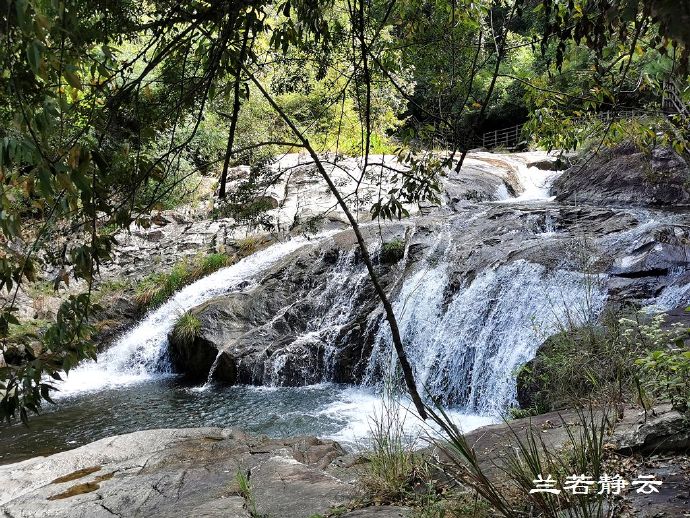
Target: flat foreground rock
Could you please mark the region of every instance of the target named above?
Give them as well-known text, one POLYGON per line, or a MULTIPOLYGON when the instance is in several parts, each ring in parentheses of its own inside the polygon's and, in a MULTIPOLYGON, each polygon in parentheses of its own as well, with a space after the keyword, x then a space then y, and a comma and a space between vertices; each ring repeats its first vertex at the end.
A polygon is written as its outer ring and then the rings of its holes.
POLYGON ((280 440, 249 436, 231 429, 201 428, 176 430, 148 430, 101 440, 73 450, 0 467, 0 517, 73 517, 96 518, 109 516, 148 517, 198 516, 232 518, 249 518, 251 512, 276 518, 306 518, 327 512, 330 508, 348 503, 354 496, 354 486, 328 473, 325 468, 344 453, 336 442, 307 437, 280 440), (251 494, 242 491, 238 482, 238 472, 248 479, 251 494))

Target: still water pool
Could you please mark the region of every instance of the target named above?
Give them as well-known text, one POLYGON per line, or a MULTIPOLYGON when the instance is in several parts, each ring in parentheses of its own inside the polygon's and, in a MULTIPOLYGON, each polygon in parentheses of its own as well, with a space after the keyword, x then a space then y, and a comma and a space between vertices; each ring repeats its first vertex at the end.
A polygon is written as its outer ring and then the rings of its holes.
MULTIPOLYGON (((145 429, 214 426, 239 428, 249 432, 281 437, 306 434, 335 439, 352 449, 365 444, 372 418, 381 412, 381 398, 371 390, 346 385, 322 384, 305 387, 261 387, 239 386, 227 387, 209 386, 202 389, 182 384, 176 378, 158 379, 100 391, 66 395, 58 398, 55 405, 46 405, 41 415, 31 417, 28 428, 22 424, 0 425, 0 463, 4 464, 73 448, 106 437, 145 429)), ((493 418, 455 413, 454 418, 466 431, 491 422, 493 418)), ((417 417, 408 412, 404 417, 406 429, 412 439, 426 433, 417 417)))

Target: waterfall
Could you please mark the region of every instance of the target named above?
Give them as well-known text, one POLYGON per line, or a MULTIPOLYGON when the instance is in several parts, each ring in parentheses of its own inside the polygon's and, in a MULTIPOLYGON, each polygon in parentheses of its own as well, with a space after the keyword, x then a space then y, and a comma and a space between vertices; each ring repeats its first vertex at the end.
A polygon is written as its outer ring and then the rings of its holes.
POLYGON ((556 197, 550 196, 550 190, 555 179, 562 173, 557 171, 544 171, 534 167, 529 167, 525 164, 519 163, 516 168, 516 175, 524 190, 518 197, 509 199, 512 202, 518 202, 542 200, 552 200, 556 197))
MULTIPOLYGON (((558 330, 559 326, 593 319, 600 313, 605 300, 605 293, 596 280, 575 272, 560 270, 549 271, 541 265, 519 260, 484 271, 447 301, 447 289, 449 282, 449 261, 437 262, 429 261, 406 279, 394 305, 402 337, 419 384, 433 396, 463 407, 465 411, 483 414, 500 413, 515 398, 515 374, 517 369, 532 358, 543 339, 558 330)), ((388 327, 384 323, 380 328, 374 351, 369 360, 365 381, 370 384, 377 384, 385 372, 396 365, 388 327)))
POLYGON ((167 357, 167 336, 181 314, 216 296, 244 289, 261 279, 260 274, 298 248, 315 243, 333 233, 324 233, 310 241, 301 237, 273 245, 234 264, 199 280, 177 292, 171 299, 156 309, 149 312, 142 321, 117 340, 110 348, 99 355, 98 362, 88 361, 81 364, 70 372, 64 383, 59 384, 60 395, 125 385, 171 374, 171 369, 167 357))
MULTIPOLYGON (((304 296, 315 304, 312 312, 314 317, 307 322, 306 330, 281 352, 273 355, 264 362, 264 385, 278 386, 284 384, 284 375, 283 370, 287 364, 288 357, 293 351, 302 347, 312 350, 321 349, 323 354, 323 371, 319 378, 326 382, 334 379, 333 366, 333 358, 337 351, 335 342, 342 328, 350 322, 356 310, 357 300, 369 279, 366 269, 356 261, 356 255, 354 250, 339 253, 335 263, 331 269, 324 289, 319 287, 304 296)), ((304 380, 314 380, 315 372, 306 372, 300 377, 304 380)), ((376 249, 370 251, 375 255, 376 249)))

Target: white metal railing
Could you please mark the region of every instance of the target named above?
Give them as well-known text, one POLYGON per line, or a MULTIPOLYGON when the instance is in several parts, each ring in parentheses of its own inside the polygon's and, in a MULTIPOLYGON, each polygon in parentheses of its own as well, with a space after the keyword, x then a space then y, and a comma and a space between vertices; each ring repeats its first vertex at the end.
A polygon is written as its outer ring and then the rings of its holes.
POLYGON ((681 92, 683 90, 675 79, 670 79, 663 82, 662 110, 666 113, 682 114, 685 118, 690 117, 690 110, 683 99, 681 92))
MULTIPOLYGON (((681 93, 682 89, 675 79, 671 79, 663 82, 663 88, 661 112, 633 108, 609 111, 578 117, 571 119, 575 125, 582 124, 596 119, 604 122, 641 117, 649 115, 682 115, 685 119, 690 119, 690 108, 683 98, 681 93)), ((523 132, 523 123, 508 128, 486 132, 472 144, 476 146, 481 146, 488 149, 503 147, 510 149, 515 148, 527 139, 523 132)))

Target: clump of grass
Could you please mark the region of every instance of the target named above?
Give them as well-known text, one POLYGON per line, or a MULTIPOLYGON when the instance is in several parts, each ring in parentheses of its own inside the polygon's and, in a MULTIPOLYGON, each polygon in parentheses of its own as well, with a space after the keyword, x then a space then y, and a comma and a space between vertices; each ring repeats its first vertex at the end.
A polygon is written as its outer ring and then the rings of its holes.
POLYGON ((536 416, 545 413, 549 411, 548 408, 541 407, 535 404, 526 408, 519 408, 513 407, 509 409, 509 414, 512 419, 519 419, 536 416))
POLYGON ((184 344, 192 344, 199 335, 201 330, 201 322, 197 316, 187 311, 186 313, 182 314, 175 323, 172 333, 175 340, 184 344))
POLYGON ((92 294, 92 302, 99 303, 108 297, 117 294, 122 294, 130 289, 132 285, 130 281, 123 279, 114 279, 102 282, 92 294))
POLYGON ((37 337, 41 332, 43 330, 49 326, 50 320, 42 319, 25 320, 18 324, 11 324, 8 329, 7 338, 11 340, 19 339, 24 337, 31 338, 37 337))
POLYGON ((365 488, 375 500, 386 502, 393 502, 404 500, 409 490, 409 481, 415 470, 417 463, 413 449, 406 442, 404 431, 404 418, 401 414, 400 404, 395 397, 384 395, 381 412, 375 414, 371 422, 370 428, 371 450, 368 456, 368 472, 365 478, 365 488))
POLYGON ((259 236, 248 236, 238 240, 237 239, 236 246, 239 252, 242 257, 250 255, 258 251, 259 247, 262 242, 262 238, 259 236))
POLYGON ((415 451, 415 441, 405 431, 405 410, 391 386, 387 385, 384 391, 381 411, 374 414, 370 427, 370 451, 365 455, 368 461, 365 472, 361 475, 360 480, 364 495, 363 505, 397 504, 412 508, 414 518, 430 518, 472 516, 476 518, 487 518, 493 515, 489 506, 475 491, 462 487, 456 487, 451 479, 442 481, 438 478, 446 478, 429 455, 415 451))
POLYGON ((248 472, 239 469, 236 475, 236 481, 239 489, 238 493, 245 501, 245 506, 251 518, 267 518, 266 515, 260 514, 257 509, 255 497, 252 489, 248 472))
POLYGON ((233 263, 237 258, 221 253, 213 253, 196 258, 184 260, 174 265, 168 273, 155 273, 146 277, 137 285, 135 299, 138 305, 146 309, 159 306, 178 290, 198 279, 233 263))
POLYGON ((558 495, 530 491, 535 488, 535 480, 540 476, 552 475, 555 481, 573 473, 589 474, 594 481, 607 471, 607 454, 604 445, 604 438, 611 425, 608 409, 595 409, 591 406, 584 410, 579 410, 577 422, 572 424, 561 421, 570 441, 563 450, 556 450, 547 445, 540 431, 529 425, 523 434, 511 428, 513 448, 508 448, 504 463, 496 466, 502 473, 502 477, 491 474, 481 465, 475 451, 442 408, 427 408, 430 417, 442 430, 443 438, 434 441, 447 460, 441 467, 452 480, 460 481, 475 490, 481 498, 493 508, 493 516, 515 517, 536 515, 552 518, 589 518, 604 516, 604 509, 614 510, 612 495, 587 494, 581 495, 563 491, 558 495))
POLYGON ((180 261, 167 273, 154 273, 141 280, 135 289, 135 300, 140 307, 148 309, 158 306, 163 303, 178 290, 191 283, 222 268, 233 264, 239 260, 258 251, 269 241, 261 236, 249 236, 235 242, 236 253, 211 253, 204 255, 200 255, 180 261))
POLYGON ((381 260, 384 264, 393 264, 398 262, 404 257, 405 247, 405 240, 398 238, 396 238, 388 242, 382 244, 380 256, 381 260))
POLYGON ((231 259, 228 255, 221 253, 212 253, 203 257, 194 272, 194 275, 199 276, 207 275, 227 266, 231 263, 231 259))

